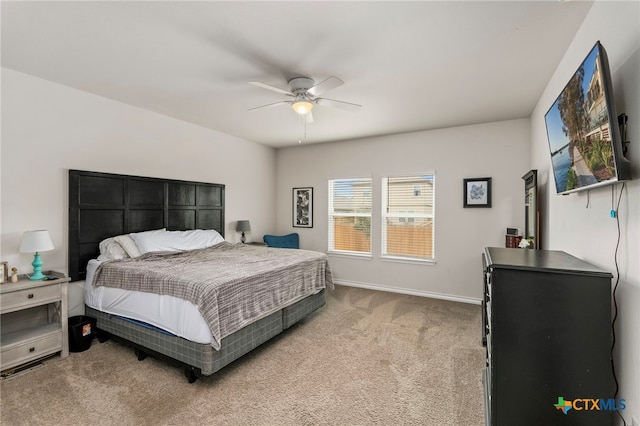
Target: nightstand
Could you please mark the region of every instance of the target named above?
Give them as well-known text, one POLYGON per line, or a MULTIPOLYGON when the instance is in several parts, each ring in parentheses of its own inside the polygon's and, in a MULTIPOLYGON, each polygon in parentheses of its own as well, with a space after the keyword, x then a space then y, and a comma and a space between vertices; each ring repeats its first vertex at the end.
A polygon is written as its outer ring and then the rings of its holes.
POLYGON ((0 285, 0 370, 6 370, 47 356, 59 352, 62 358, 68 356, 68 321, 67 286, 70 279, 63 274, 54 272, 47 272, 46 275, 55 277, 55 279, 40 281, 31 281, 22 275, 17 283, 7 283, 0 285))

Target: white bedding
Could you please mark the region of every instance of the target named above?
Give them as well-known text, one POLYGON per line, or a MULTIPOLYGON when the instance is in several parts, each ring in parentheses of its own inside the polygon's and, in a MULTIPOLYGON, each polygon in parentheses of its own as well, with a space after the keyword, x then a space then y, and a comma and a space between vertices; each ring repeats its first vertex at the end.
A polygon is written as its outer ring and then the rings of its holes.
POLYGON ((85 304, 90 307, 110 314, 117 315, 145 322, 178 336, 197 343, 208 344, 212 342, 211 331, 199 311, 197 306, 186 300, 166 295, 160 295, 100 286, 101 287, 92 287, 93 277, 96 269, 101 262, 97 260, 90 260, 87 266, 87 272, 85 284, 85 304))

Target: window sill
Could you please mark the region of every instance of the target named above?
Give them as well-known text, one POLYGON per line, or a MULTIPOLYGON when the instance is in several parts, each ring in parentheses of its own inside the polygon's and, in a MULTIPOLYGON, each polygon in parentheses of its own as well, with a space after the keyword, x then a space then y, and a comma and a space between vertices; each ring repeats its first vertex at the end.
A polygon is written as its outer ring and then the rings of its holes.
POLYGON ((340 257, 363 260, 372 260, 372 255, 370 254, 363 254, 352 252, 345 252, 329 251, 328 250, 327 255, 334 257, 340 257))
POLYGON ((379 258, 382 261, 396 263, 416 264, 421 265, 435 265, 436 261, 433 259, 416 259, 400 257, 388 256, 383 256, 379 258))

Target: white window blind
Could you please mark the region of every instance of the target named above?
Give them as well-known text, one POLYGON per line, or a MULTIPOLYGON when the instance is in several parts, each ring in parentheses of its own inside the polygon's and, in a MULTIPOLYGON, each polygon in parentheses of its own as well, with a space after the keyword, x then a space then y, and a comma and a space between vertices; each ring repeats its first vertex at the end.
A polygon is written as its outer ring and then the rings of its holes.
POLYGON ((328 239, 328 251, 337 252, 357 254, 371 254, 371 222, 372 200, 372 181, 369 177, 360 179, 337 179, 329 180, 328 191, 329 222, 328 239))
POLYGON ((387 257, 428 260, 433 260, 435 257, 434 246, 435 177, 432 173, 424 175, 388 177, 382 177, 382 256, 387 257))

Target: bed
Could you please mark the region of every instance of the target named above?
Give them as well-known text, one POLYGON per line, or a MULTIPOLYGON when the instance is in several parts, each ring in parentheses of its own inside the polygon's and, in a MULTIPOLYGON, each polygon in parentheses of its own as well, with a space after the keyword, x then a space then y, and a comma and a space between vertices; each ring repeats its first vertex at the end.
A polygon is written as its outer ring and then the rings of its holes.
MULTIPOLYGON (((224 237, 224 185, 83 171, 69 170, 69 275, 73 281, 85 280, 86 315, 96 319, 96 327, 100 335, 114 338, 134 347, 139 359, 154 355, 181 364, 190 383, 202 375, 210 375, 287 329, 325 304, 325 288, 332 286, 331 272, 325 254, 300 250, 278 249, 221 242, 203 247, 169 253, 156 251, 154 245, 160 237, 191 235, 200 232, 224 237), (261 309, 245 308, 246 302, 238 302, 221 287, 215 289, 215 306, 242 304, 242 308, 220 309, 222 313, 236 309, 243 312, 240 320, 232 320, 227 325, 223 313, 216 320, 198 304, 204 296, 193 296, 193 290, 175 291, 184 282, 198 278, 198 288, 207 284, 224 286, 225 269, 243 271, 242 275, 228 277, 234 284, 243 283, 245 293, 259 289, 264 294, 261 300, 253 304, 261 309), (145 252, 134 258, 104 258, 104 245, 117 237, 138 237, 138 245, 147 246, 145 252), (166 265, 184 265, 193 256, 198 264, 230 260, 237 255, 241 264, 255 264, 255 270, 218 262, 210 284, 208 274, 189 277, 192 267, 181 268, 166 265), (137 280, 153 286, 164 281, 164 290, 157 295, 153 289, 136 287, 137 280), (284 296, 267 293, 268 286, 275 288, 290 286, 297 290, 286 290, 284 296), (289 266, 284 264, 285 252, 297 259, 289 266), (280 265, 272 271, 264 269, 266 264, 280 265), (137 269, 146 270, 147 276, 139 278, 137 269), (171 278, 157 275, 158 271, 170 274, 171 278), (192 297, 183 298, 185 291, 192 297), (235 301, 225 302, 225 296, 235 301)), ((235 288, 229 294, 240 294, 235 288)))

